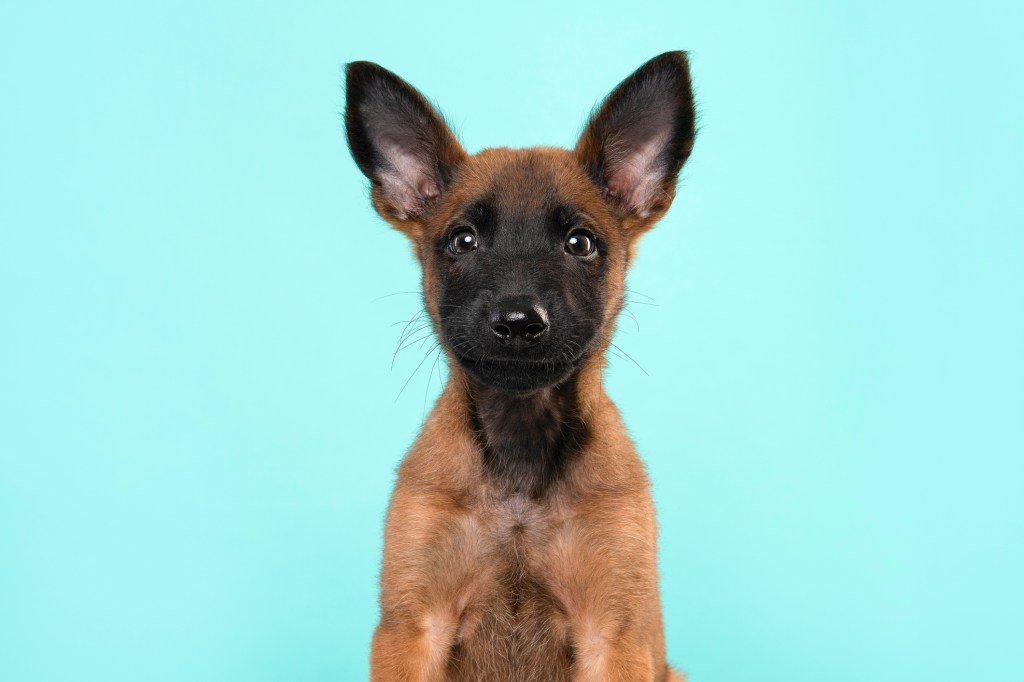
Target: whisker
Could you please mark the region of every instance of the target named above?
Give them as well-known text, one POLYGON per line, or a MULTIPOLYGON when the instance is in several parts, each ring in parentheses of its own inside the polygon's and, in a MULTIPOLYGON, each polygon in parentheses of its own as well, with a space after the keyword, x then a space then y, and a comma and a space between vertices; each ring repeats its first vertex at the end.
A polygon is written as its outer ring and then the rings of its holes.
POLYGON ((399 349, 405 346, 406 341, 413 337, 418 335, 428 330, 432 331, 430 325, 424 325, 408 331, 401 336, 397 344, 399 349))
MULTIPOLYGON (((431 331, 426 337, 426 338, 430 338, 433 334, 433 330, 431 330, 431 331)), ((422 349, 423 347, 423 342, 422 340, 419 347, 422 349)))
POLYGON ((401 396, 405 389, 430 355, 433 352, 434 348, 431 348, 424 356, 423 358, 406 381, 396 397, 395 401, 396 403, 401 396))
POLYGON ((397 355, 403 350, 416 343, 424 338, 428 338, 434 331, 429 327, 421 327, 410 331, 400 339, 396 348, 393 354, 393 362, 397 355))
POLYGON ((424 311, 421 309, 414 317, 407 321, 406 326, 403 330, 402 336, 404 336, 408 327, 418 320, 424 311))
POLYGON ((623 307, 621 312, 630 316, 634 323, 636 327, 637 332, 640 333, 640 328, 638 319, 634 313, 626 307, 623 307))
POLYGON ((623 355, 640 369, 645 375, 650 376, 646 370, 631 356, 615 344, 610 342, 610 347, 615 349, 623 355))
POLYGON ((441 355, 441 349, 438 345, 437 355, 436 353, 434 363, 428 375, 428 379, 424 394, 423 409, 423 415, 425 418, 427 402, 431 380, 433 376, 434 368, 436 367, 441 355))
POLYGON ((402 350, 402 346, 407 334, 415 334, 418 330, 410 332, 409 329, 425 311, 422 309, 417 312, 415 316, 407 322, 399 338, 398 346, 393 354, 391 365, 391 370, 393 370, 397 354, 402 350))
MULTIPOLYGON (((444 363, 436 363, 437 371, 439 382, 442 386, 443 390, 444 380, 442 376, 442 366, 447 364, 446 362, 444 363)), ((443 354, 443 347, 439 351, 439 356, 443 354)))
POLYGON ((427 329, 431 329, 432 325, 429 323, 422 323, 410 329, 404 331, 400 336, 398 343, 400 345, 410 336, 417 334, 427 329))
POLYGON ((419 316, 424 312, 422 311, 412 318, 408 320, 400 320, 393 323, 388 326, 393 327, 403 324, 406 324, 417 321, 423 319, 419 316))
POLYGON ((375 298, 370 302, 376 302, 388 298, 395 296, 402 295, 417 294, 421 293, 418 291, 400 291, 375 298))
POLYGON ((652 297, 642 293, 632 288, 626 287, 625 290, 628 294, 633 294, 641 296, 652 301, 656 300, 652 297))
POLYGON ((396 357, 398 353, 420 342, 420 347, 422 350, 422 342, 433 337, 433 332, 431 331, 427 333, 409 340, 404 344, 398 348, 397 348, 393 357, 396 357))

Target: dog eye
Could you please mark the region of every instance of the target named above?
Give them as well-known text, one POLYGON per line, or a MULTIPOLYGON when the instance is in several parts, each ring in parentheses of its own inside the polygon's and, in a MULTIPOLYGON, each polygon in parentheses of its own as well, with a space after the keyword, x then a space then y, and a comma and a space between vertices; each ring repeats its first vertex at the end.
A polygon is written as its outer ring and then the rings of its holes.
POLYGON ((459 228, 451 237, 449 241, 449 249, 453 254, 460 255, 464 254, 476 249, 478 245, 477 237, 474 231, 468 228, 459 228))
POLYGON ((596 249, 596 238, 593 234, 585 230, 579 229, 571 232, 568 236, 564 245, 565 251, 571 255, 582 258, 593 254, 596 249))

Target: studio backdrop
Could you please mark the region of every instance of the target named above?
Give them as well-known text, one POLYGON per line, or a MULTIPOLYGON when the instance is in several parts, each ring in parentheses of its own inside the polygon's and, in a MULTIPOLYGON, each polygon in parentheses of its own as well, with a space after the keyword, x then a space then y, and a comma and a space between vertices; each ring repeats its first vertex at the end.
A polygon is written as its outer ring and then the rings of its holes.
POLYGON ((397 342, 420 308, 418 271, 409 243, 372 212, 363 178, 344 146, 342 68, 347 61, 372 59, 403 76, 437 102, 469 152, 495 145, 572 145, 596 100, 644 61, 667 50, 688 50, 700 115, 696 144, 669 215, 640 242, 605 379, 652 478, 660 532, 659 556, 668 658, 695 682, 1005 681, 1018 677, 1024 630, 1024 222, 1020 206, 1024 152, 1020 3, 380 2, 3 3, 0 15, 0 678, 8 682, 358 680, 366 679, 385 509, 396 466, 445 380, 446 369, 427 330, 397 342))

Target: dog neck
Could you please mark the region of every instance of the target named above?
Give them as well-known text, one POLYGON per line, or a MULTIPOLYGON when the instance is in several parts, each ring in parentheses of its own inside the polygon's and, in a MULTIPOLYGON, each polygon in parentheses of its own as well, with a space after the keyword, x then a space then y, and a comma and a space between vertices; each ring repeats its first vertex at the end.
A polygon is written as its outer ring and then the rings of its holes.
POLYGON ((484 386, 468 376, 464 379, 470 423, 478 439, 484 472, 488 482, 504 494, 525 494, 535 498, 542 497, 551 486, 562 478, 568 466, 585 445, 588 435, 586 414, 589 410, 585 397, 590 372, 579 371, 560 384, 529 393, 511 393, 484 386))

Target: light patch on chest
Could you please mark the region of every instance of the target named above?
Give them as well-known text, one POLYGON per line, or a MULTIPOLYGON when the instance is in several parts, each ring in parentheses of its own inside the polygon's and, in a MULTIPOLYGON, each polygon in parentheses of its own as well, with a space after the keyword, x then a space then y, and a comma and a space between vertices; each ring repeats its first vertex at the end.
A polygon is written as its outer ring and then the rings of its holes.
POLYGON ((497 602, 507 599, 507 578, 510 566, 518 565, 517 573, 530 562, 528 556, 540 551, 550 522, 548 505, 532 499, 527 494, 493 495, 486 491, 478 499, 478 504, 460 519, 459 524, 463 540, 472 549, 468 552, 476 566, 470 571, 455 593, 453 606, 457 625, 454 637, 456 642, 470 638, 483 615, 494 609, 497 602))
POLYGON ((496 500, 489 505, 489 510, 497 523, 498 529, 505 531, 514 528, 520 528, 535 525, 541 515, 538 503, 532 500, 526 494, 515 494, 500 500, 496 500))

